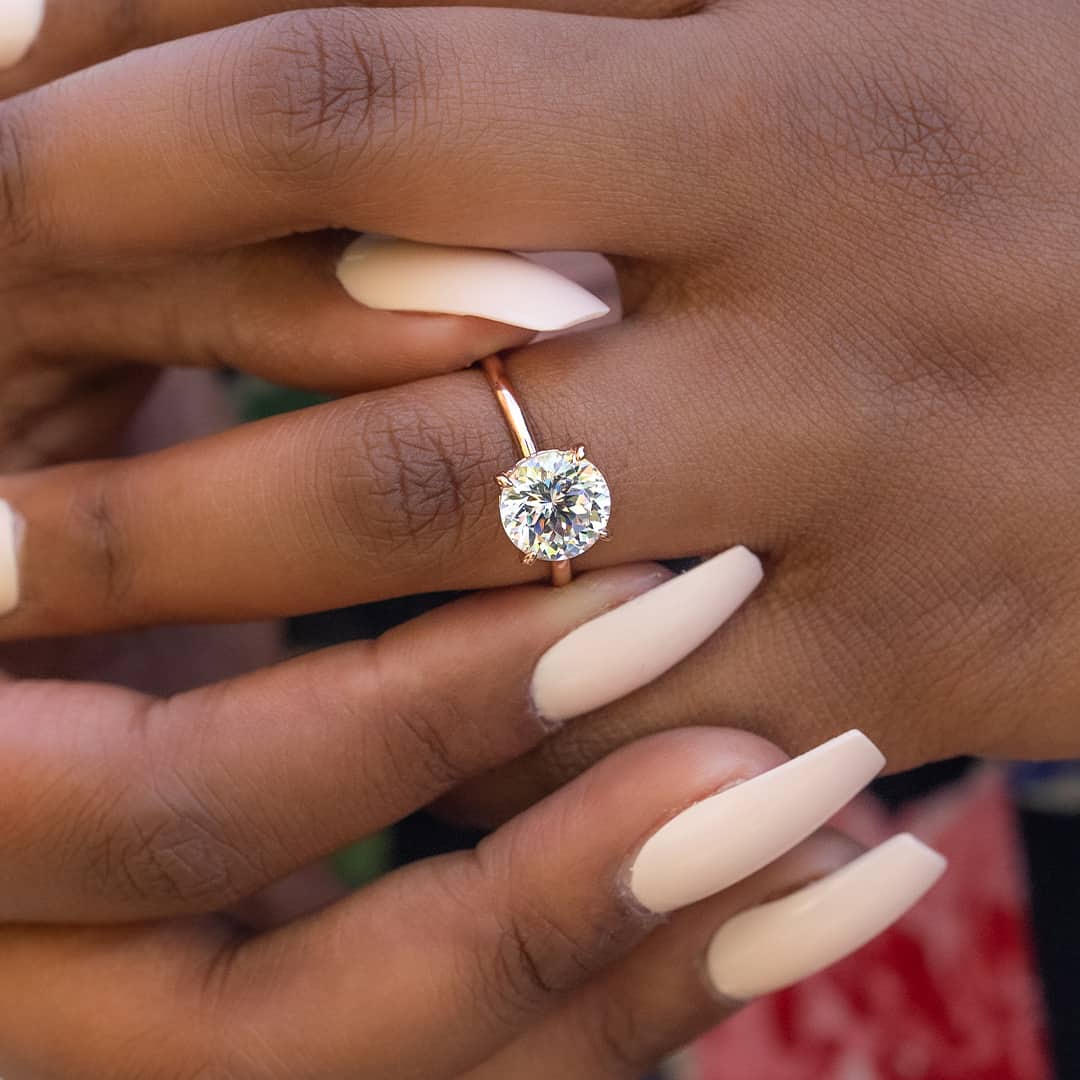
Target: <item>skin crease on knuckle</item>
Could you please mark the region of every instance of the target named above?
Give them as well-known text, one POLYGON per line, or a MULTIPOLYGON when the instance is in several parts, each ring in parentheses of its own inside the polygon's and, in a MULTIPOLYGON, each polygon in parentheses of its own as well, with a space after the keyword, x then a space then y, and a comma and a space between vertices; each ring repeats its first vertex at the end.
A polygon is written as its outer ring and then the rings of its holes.
MULTIPOLYGON (((919 2, 902 10, 875 1, 864 14, 850 5, 829 5, 794 62, 773 123, 787 134, 764 171, 780 175, 761 197, 774 217, 747 271, 777 271, 760 313, 764 321, 792 325, 791 305, 808 312, 797 336, 825 372, 855 352, 870 374, 834 369, 834 380, 858 379, 858 393, 802 399, 836 428, 876 431, 878 453, 828 479, 834 498, 809 502, 794 534, 814 539, 806 548, 781 551, 772 581, 784 581, 786 606, 773 625, 744 619, 722 657, 705 652, 686 666, 712 664, 713 677, 672 709, 661 684, 646 693, 684 724, 689 713, 731 709, 767 726, 846 707, 873 730, 898 725, 887 747, 918 741, 917 754, 941 752, 940 706, 947 703, 958 717, 995 728, 1016 703, 1015 689, 1054 675, 1031 670, 1045 643, 1077 605, 1070 542, 1078 522, 1064 477, 1077 476, 1075 435, 1044 420, 1076 397, 1072 380, 1060 374, 1060 345, 1076 327, 1076 261, 1068 262, 1046 219, 1033 216, 1026 193, 1039 179, 1056 176, 1057 162, 1025 161, 1026 139, 1012 119, 1012 79, 989 88, 991 45, 968 51, 948 17, 919 2), (995 350, 980 323, 998 318, 1009 324, 1038 300, 1028 274, 1039 247, 1070 272, 1042 304, 1061 315, 1062 329, 995 350), (719 670, 736 649, 755 651, 757 665, 746 668, 760 687, 763 671, 790 696, 767 715, 734 666, 719 670), (960 269, 935 252, 944 240, 973 257, 960 269), (824 40, 844 28, 826 51, 845 56, 839 68, 819 65, 824 40), (805 242, 804 221, 821 227, 818 245, 805 242), (837 266, 855 265, 865 278, 860 288, 837 266), (871 297, 874 319, 858 306, 861 291, 871 297), (818 179, 790 197, 807 174, 818 179), (843 706, 827 703, 843 687, 843 706)), ((456 523, 483 513, 492 449, 451 414, 405 404, 393 412, 360 411, 331 436, 338 449, 321 505, 342 545, 415 543, 435 562, 457 549, 456 523)), ((336 160, 321 140, 335 123, 354 123, 347 88, 339 116, 324 88, 355 78, 326 61, 342 40, 305 34, 299 49, 275 48, 255 82, 276 65, 252 141, 278 155, 266 168, 296 168, 299 179, 333 172, 336 160), (273 88, 295 63, 307 87, 295 104, 282 100, 273 88)), ((592 963, 595 944, 524 903, 494 930, 493 1008, 532 1002, 574 982, 592 963)), ((201 853, 200 797, 180 791, 164 795, 160 851, 194 848, 213 879, 219 855, 201 853)), ((367 104, 397 77, 361 66, 359 115, 368 133, 394 118, 373 118, 367 104)), ((501 851, 489 875, 514 880, 524 856, 501 851)), ((604 741, 594 733, 579 736, 586 749, 563 760, 582 766, 604 741)), ((988 3, 958 5, 967 16, 1007 9, 988 3)), ((1011 26, 1030 49, 1039 32, 1011 26)), ((793 376, 788 408, 806 383, 793 376)), ((1042 290, 1056 277, 1044 271, 1035 278, 1042 290)), ((800 35, 781 29, 788 51, 800 35)), ((774 78, 784 59, 767 65, 774 78)))
MULTIPOLYGON (((241 145, 253 172, 272 174, 278 183, 292 181, 305 188, 338 185, 362 157, 366 176, 378 167, 380 146, 390 147, 410 123, 410 104, 426 63, 419 39, 391 12, 380 12, 376 20, 360 10, 353 8, 290 13, 252 24, 250 31, 236 34, 231 83, 223 87, 219 115, 220 152, 231 157, 241 145)), ((320 218, 312 224, 317 229, 329 224, 320 218)))
POLYGON ((377 712, 384 720, 378 727, 382 758, 387 762, 386 775, 373 778, 371 784, 377 794, 381 791, 387 805, 394 805, 393 788, 408 790, 417 784, 417 763, 421 766, 422 780, 428 790, 440 791, 454 788, 467 778, 468 772, 463 762, 477 759, 476 739, 481 733, 471 710, 445 696, 430 693, 417 699, 415 694, 409 696, 392 691, 382 695, 377 712), (407 706, 395 708, 392 702, 396 699, 408 701, 407 706))
MULTIPOLYGON (((213 911, 250 895, 269 876, 259 864, 258 847, 240 847, 229 841, 214 806, 217 802, 177 780, 170 791, 158 784, 151 794, 143 795, 119 817, 113 817, 102 837, 107 848, 100 861, 102 890, 115 889, 117 881, 123 882, 135 902, 145 902, 158 911, 165 906, 181 911, 213 911)), ((268 836, 261 851, 273 842, 268 836)))
POLYGON ((66 812, 78 798, 78 830, 65 826, 64 836, 51 842, 74 844, 69 862, 77 870, 76 891, 83 893, 83 917, 112 921, 130 911, 212 912, 247 896, 273 876, 262 861, 277 856, 280 838, 264 833, 253 842, 239 844, 230 839, 237 829, 224 815, 231 801, 212 790, 209 781, 199 786, 161 763, 176 759, 175 740, 180 737, 190 746, 199 743, 198 725, 206 716, 179 715, 167 701, 133 697, 126 691, 116 691, 116 705, 127 718, 125 730, 140 735, 130 746, 131 760, 119 769, 126 782, 117 783, 115 714, 103 708, 99 689, 86 692, 88 706, 97 706, 100 716, 86 706, 72 721, 81 727, 86 748, 80 784, 58 806, 66 812), (101 728, 100 735, 91 737, 93 727, 101 728))
POLYGON ((620 954, 651 927, 656 918, 635 910, 618 895, 592 901, 594 910, 578 910, 556 919, 549 889, 531 887, 532 882, 543 881, 544 850, 559 850, 559 834, 571 834, 580 821, 583 800, 578 798, 553 827, 548 821, 543 834, 516 821, 509 836, 496 836, 479 844, 468 868, 486 884, 468 886, 470 895, 498 895, 506 899, 499 907, 483 988, 487 1007, 503 1018, 517 1009, 531 1013, 542 1002, 559 998, 602 968, 604 961, 620 954))
POLYGON ((477 375, 465 395, 436 393, 421 386, 379 395, 377 399, 357 399, 350 410, 339 412, 322 436, 322 460, 329 463, 317 501, 326 519, 320 523, 347 553, 360 547, 368 557, 382 553, 390 560, 406 546, 414 560, 436 567, 462 550, 464 536, 474 536, 491 523, 489 496, 493 476, 497 473, 502 433, 494 423, 478 431, 472 405, 485 390, 477 375))
MULTIPOLYGON (((1060 644, 1076 625, 1078 585, 1071 542, 1080 520, 1073 508, 1080 449, 1068 417, 1077 375, 1061 359, 1073 354, 1079 329, 1080 221, 1074 196, 1077 165, 1075 74, 1076 29, 1047 42, 1047 26, 1013 4, 961 4, 955 17, 938 5, 844 4, 752 12, 763 58, 751 97, 766 129, 746 167, 759 182, 757 246, 738 252, 746 292, 724 267, 698 268, 682 299, 697 308, 700 325, 682 347, 686 357, 723 355, 743 397, 763 395, 786 427, 793 417, 812 435, 799 458, 767 460, 773 449, 757 441, 762 534, 749 539, 770 560, 766 588, 723 638, 632 699, 575 722, 530 757, 519 786, 535 798, 623 742, 673 723, 730 723, 757 731, 795 753, 853 725, 873 733, 895 770, 959 752, 1037 751, 1053 729, 1067 730, 1080 688, 1060 644), (775 486, 789 502, 772 520, 764 511, 775 486), (973 42, 972 17, 990 21, 973 42), (715 298, 725 296, 719 326, 715 298)), ((745 482, 735 469, 724 484, 745 482)))
POLYGON ((15 102, 2 102, 0 106, 0 250, 4 263, 17 265, 18 257, 38 230, 38 224, 33 216, 42 209, 33 200, 26 168, 27 154, 25 148, 30 135, 24 116, 23 108, 15 102))

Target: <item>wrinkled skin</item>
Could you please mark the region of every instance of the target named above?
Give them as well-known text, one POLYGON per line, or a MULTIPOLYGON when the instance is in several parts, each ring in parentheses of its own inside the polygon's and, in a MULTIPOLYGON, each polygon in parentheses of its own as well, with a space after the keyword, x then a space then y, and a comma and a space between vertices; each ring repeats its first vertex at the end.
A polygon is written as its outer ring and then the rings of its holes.
POLYGON ((737 725, 796 752, 852 725, 870 733, 896 769, 959 753, 1043 757, 1078 754, 1080 590, 1076 342, 1080 325, 1080 14, 1070 2, 712 4, 660 22, 491 10, 335 10, 286 14, 130 55, 0 104, 0 157, 7 399, 20 401, 3 455, 10 470, 87 456, 138 395, 131 363, 232 363, 287 382, 366 394, 147 457, 12 473, 0 488, 28 522, 22 605, 0 625, 7 641, 172 622, 249 620, 434 589, 507 585, 531 579, 498 529, 492 476, 509 463, 507 437, 480 375, 458 369, 491 348, 521 344, 511 330, 467 320, 408 318, 351 307, 332 285, 333 238, 306 234, 330 228, 370 229, 432 242, 606 251, 617 263, 629 317, 620 327, 516 349, 509 362, 536 427, 553 446, 584 441, 613 486, 613 541, 583 559, 583 567, 703 554, 744 542, 766 559, 766 585, 717 638, 657 684, 572 726, 452 797, 453 813, 501 821, 624 743, 654 730, 696 724, 737 725), (110 410, 70 392, 72 369, 89 358, 110 410), (124 119, 109 141, 89 122, 95 103, 125 101, 124 119), (42 453, 42 436, 74 417, 42 453))
MULTIPOLYGON (((113 250, 132 263, 155 251, 242 242, 318 223, 383 229, 433 241, 601 248, 617 256, 631 317, 621 328, 520 350, 512 364, 537 428, 553 443, 582 436, 616 491, 615 539, 582 565, 700 554, 743 541, 769 560, 769 584, 740 621, 679 671, 629 705, 577 727, 544 752, 561 777, 616 741, 672 722, 734 720, 796 749, 856 723, 881 740, 895 768, 958 752, 1046 756, 1072 752, 1077 677, 1072 660, 1077 570, 1069 549, 1077 447, 1071 422, 1078 279, 1076 14, 1069 5, 954 4, 806 5, 779 12, 744 3, 657 23, 509 13, 335 11, 286 15, 129 57, 85 75, 84 93, 138 93, 149 68, 181 84, 224 54, 227 90, 204 88, 183 104, 219 120, 224 99, 240 110, 235 130, 205 132, 180 111, 155 135, 134 107, 126 138, 160 157, 185 144, 204 184, 182 175, 147 193, 139 160, 118 147, 83 164, 86 184, 129 168, 123 213, 106 192, 67 206, 55 196, 62 151, 80 149, 81 106, 54 87, 9 102, 6 130, 28 135, 9 172, 13 267, 35 266, 34 238, 71 237, 65 258, 80 265, 113 250), (520 92, 567 120, 540 151, 555 175, 546 188, 529 183, 531 119, 469 78, 491 52, 514 62, 520 92), (223 213, 260 168, 271 178, 269 196, 223 213), (529 62, 566 23, 582 46, 529 62), (447 70, 454 56, 459 99, 416 73, 447 70), (484 122, 483 138, 461 151, 460 125, 484 122), (481 191, 455 185, 488 164, 493 174, 481 191), (378 50, 358 80, 355 55, 378 37, 378 50), (342 192, 339 178, 353 173, 365 181, 342 192), (426 105, 429 125, 408 123, 426 105)), ((118 471, 90 467, 12 482, 24 513, 49 517, 74 488, 109 513, 107 535, 74 535, 27 559, 27 604, 3 625, 11 637, 178 619, 240 619, 436 588, 502 584, 528 577, 499 533, 489 476, 507 462, 507 441, 478 375, 469 371, 352 399, 118 471), (134 501, 162 483, 182 485, 170 522, 207 519, 207 486, 237 494, 189 558, 170 550, 134 501), (271 535, 263 557, 247 550, 251 528, 265 529, 268 496, 295 535, 271 535), (251 453, 267 464, 257 503, 237 461, 251 453), (102 543, 125 586, 102 596, 102 543), (305 453, 326 465, 313 477, 305 453)), ((300 362, 253 318, 237 360, 317 384, 365 381, 309 346, 300 362)), ((267 274, 292 266, 274 246, 237 249, 267 274)))

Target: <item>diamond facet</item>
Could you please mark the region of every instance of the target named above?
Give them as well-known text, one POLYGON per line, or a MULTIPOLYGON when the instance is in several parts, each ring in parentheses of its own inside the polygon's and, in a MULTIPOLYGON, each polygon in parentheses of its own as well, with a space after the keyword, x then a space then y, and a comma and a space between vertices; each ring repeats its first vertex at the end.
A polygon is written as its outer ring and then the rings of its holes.
POLYGON ((505 474, 506 483, 500 479, 500 509, 502 524, 510 540, 527 556, 550 562, 574 558, 588 550, 603 536, 611 511, 611 498, 607 482, 598 468, 576 451, 544 450, 520 461, 505 474))

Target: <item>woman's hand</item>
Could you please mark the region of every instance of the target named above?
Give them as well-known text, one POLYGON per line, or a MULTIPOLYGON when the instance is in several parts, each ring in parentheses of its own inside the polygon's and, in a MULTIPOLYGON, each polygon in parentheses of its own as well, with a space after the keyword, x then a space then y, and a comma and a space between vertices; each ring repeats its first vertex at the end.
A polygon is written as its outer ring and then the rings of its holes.
MULTIPOLYGON (((656 687, 564 731, 535 756, 517 798, 535 795, 634 734, 689 722, 738 722, 798 750, 855 723, 874 734, 896 768, 959 752, 1044 756, 1077 752, 1078 525, 1075 343, 1080 315, 1079 15, 1054 3, 845 3, 716 5, 659 23, 500 10, 326 10, 286 14, 145 50, 12 99, 0 106, 5 275, 27 284, 17 332, 32 355, 104 341, 116 356, 127 319, 57 319, 49 289, 78 314, 69 283, 137 266, 126 287, 109 286, 126 313, 137 280, 141 311, 165 295, 174 318, 156 321, 137 349, 158 354, 178 337, 277 377, 338 387, 368 378, 340 338, 347 300, 323 336, 289 300, 305 239, 248 247, 298 231, 343 225, 441 243, 601 250, 617 254, 632 318, 619 328, 535 346, 512 357, 515 378, 545 443, 586 442, 615 493, 614 541, 588 556, 591 565, 702 553, 742 541, 766 557, 769 584, 730 630, 656 687), (248 292, 237 264, 281 251, 274 285, 248 292), (215 337, 214 297, 226 293, 243 341, 215 337)), ((9 639, 163 621, 253 618, 431 589, 500 585, 529 578, 499 529, 493 477, 515 457, 489 392, 475 371, 350 399, 130 462, 79 465, 4 479, 0 489, 25 522, 19 565, 21 606, 0 624, 9 639)), ((414 307, 407 279, 386 305, 414 307)), ((58 379, 80 368, 57 360, 58 379)))
MULTIPOLYGON (((592 561, 698 553, 744 539, 770 556, 772 580, 745 617, 677 674, 622 708, 614 704, 700 645, 757 584, 757 564, 739 548, 590 622, 656 581, 650 569, 586 578, 561 595, 528 588, 444 610, 374 646, 350 646, 165 701, 102 686, 9 681, 3 688, 5 878, 0 1069, 29 1076, 193 1074, 450 1077, 480 1067, 490 1076, 628 1076, 717 1016, 712 991, 740 1000, 785 984, 856 946, 906 908, 941 868, 912 840, 898 839, 786 904, 771 900, 850 857, 828 837, 785 857, 876 771, 881 759, 857 733, 832 741, 781 770, 769 745, 726 731, 669 733, 618 754, 499 832, 478 853, 421 865, 298 924, 247 940, 210 913, 536 747, 557 724, 598 709, 531 757, 533 792, 639 731, 703 717, 743 719, 801 749, 854 713, 910 762, 971 738, 973 679, 941 679, 926 605, 945 587, 972 509, 939 475, 946 450, 970 470, 936 409, 965 405, 970 430, 993 447, 980 398, 954 370, 930 296, 918 311, 939 350, 926 372, 900 364, 912 325, 878 315, 866 365, 843 364, 856 301, 888 294, 909 319, 916 285, 900 272, 937 249, 938 229, 971 245, 966 313, 1002 268, 973 237, 992 224, 1042 236, 1068 218, 1068 200, 1008 215, 997 186, 959 194, 845 134, 894 114, 834 109, 820 79, 836 24, 866 48, 840 50, 834 63, 881 63, 939 27, 931 10, 775 14, 743 8, 650 24, 527 13, 335 10, 283 15, 150 49, 11 98, 0 105, 6 469, 25 469, 101 451, 149 381, 133 362, 234 363, 278 380, 346 392, 452 368, 524 336, 498 323, 380 312, 353 304, 332 277, 338 241, 290 234, 343 226, 489 246, 597 248, 618 254, 634 318, 618 330, 520 352, 515 373, 546 442, 585 438, 615 487, 617 540, 592 561), (889 737, 895 667, 918 700, 954 705, 958 724, 935 742, 926 722, 889 737), (937 441, 885 469, 898 434, 922 415, 937 441), (903 222, 898 247, 861 253, 857 295, 848 253, 903 222), (811 243, 788 210, 795 184, 821 227, 811 243), (940 536, 897 526, 945 507, 940 536), (920 593, 905 571, 926 558, 936 591, 920 593), (662 830, 673 811, 744 779, 662 830), (902 570, 905 590, 885 615, 881 600, 902 570), (699 904, 652 934, 657 913, 699 904), (95 930, 55 928, 76 918, 115 925, 95 930), (836 143, 805 133, 825 116, 836 143), (987 219, 963 208, 982 199, 997 208, 987 219)), ((15 607, 0 623, 6 641, 173 621, 240 620, 434 588, 510 583, 526 578, 498 529, 492 475, 512 462, 500 419, 478 375, 462 373, 360 397, 131 460, 71 465, 6 476, 5 589, 15 607)), ((992 584, 1032 584, 1020 531, 979 549, 998 556, 945 601, 1016 623, 992 584)), ((1070 377, 1046 334, 1028 358, 1047 378, 1003 398, 1066 461, 1068 438, 1047 421, 1070 377)), ((1055 473, 1020 463, 994 493, 1040 509, 1055 473)), ((1053 274, 1028 266, 1027 295, 1071 297, 1067 252, 1053 274)), ((957 67, 932 74, 969 81, 979 57, 959 48, 957 67)), ((1060 528, 1037 536, 1069 579, 1060 528)), ((16 65, 6 83, 13 94, 45 75, 16 65)), ((974 625, 1000 650, 1005 637, 986 619, 974 625)), ((1057 140, 1028 167, 1049 170, 1057 140)), ((488 296, 473 296, 474 313, 494 317, 488 296)), ((396 308, 416 308, 407 280, 396 308)), ((886 78, 854 86, 885 94, 886 78)), ((993 315, 1017 318, 993 296, 993 315)))
MULTIPOLYGON (((846 840, 814 832, 879 770, 883 759, 867 738, 853 732, 791 762, 754 735, 707 729, 668 733, 624 750, 492 835, 476 850, 417 864, 300 921, 254 936, 215 912, 430 801, 465 779, 508 761, 548 736, 564 717, 544 712, 551 685, 571 677, 558 645, 586 627, 609 635, 632 597, 658 597, 677 585, 657 567, 637 566, 585 576, 565 590, 528 587, 458 601, 370 643, 347 645, 165 700, 107 686, 9 680, 0 687, 4 886, 0 907, 0 1070, 11 1079, 175 1076, 408 1078, 495 1077, 631 1078, 745 1000, 802 977, 866 942, 920 897, 942 871, 942 859, 910 837, 899 837, 860 857, 846 840)), ((745 576, 746 554, 736 553, 729 577, 745 576)))

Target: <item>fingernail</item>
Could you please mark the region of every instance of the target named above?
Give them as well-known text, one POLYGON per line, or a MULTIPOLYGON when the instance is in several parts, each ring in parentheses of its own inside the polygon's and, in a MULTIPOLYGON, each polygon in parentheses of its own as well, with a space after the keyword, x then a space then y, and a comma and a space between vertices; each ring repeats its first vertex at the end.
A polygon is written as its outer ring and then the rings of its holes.
POLYGON ((782 989, 813 975, 866 944, 905 914, 946 871, 946 858, 909 834, 901 834, 878 846, 832 874, 784 898, 752 908, 733 917, 714 935, 707 952, 706 969, 709 981, 720 995, 737 1000, 747 1000, 782 989))
POLYGON ((621 698, 657 679, 693 652, 739 609, 763 578, 760 560, 745 547, 735 547, 577 628, 545 653, 534 671, 531 688, 533 704, 540 715, 551 721, 562 721, 587 713, 621 698))
POLYGON ((44 16, 45 0, 0 0, 0 70, 12 67, 24 57, 39 34, 44 16))
POLYGON ((7 501, 0 500, 0 615, 8 614, 17 607, 19 596, 18 567, 18 551, 21 528, 21 520, 7 501))
POLYGON ((338 278, 351 297, 368 307, 383 310, 436 313, 478 317, 537 331, 564 330, 609 314, 608 306, 585 289, 552 270, 509 252, 431 245, 392 239, 361 237, 347 248, 338 265, 338 278))
POLYGON ((871 781, 884 765, 884 756, 865 734, 853 729, 770 771, 738 783, 688 808, 659 829, 642 847, 631 868, 630 889, 641 905, 655 912, 669 912, 718 893, 774 861, 820 827, 871 781))

